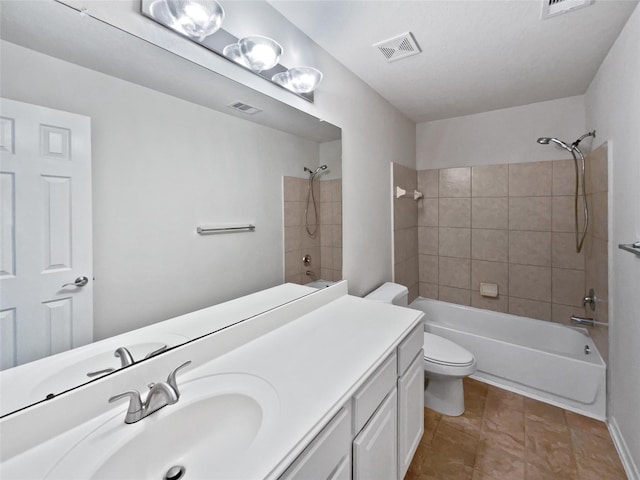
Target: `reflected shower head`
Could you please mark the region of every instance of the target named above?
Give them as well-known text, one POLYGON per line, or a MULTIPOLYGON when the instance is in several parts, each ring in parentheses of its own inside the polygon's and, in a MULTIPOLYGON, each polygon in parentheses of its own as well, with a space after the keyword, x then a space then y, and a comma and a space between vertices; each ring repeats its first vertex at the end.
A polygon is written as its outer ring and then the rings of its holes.
POLYGON ((550 143, 554 143, 564 149, 571 151, 572 149, 570 146, 558 139, 556 138, 543 137, 536 139, 539 144, 547 145, 550 143))
POLYGON ((323 170, 322 171, 327 169, 328 168, 327 165, 322 165, 320 166, 316 169, 314 173, 316 173, 316 175, 319 171, 323 170))

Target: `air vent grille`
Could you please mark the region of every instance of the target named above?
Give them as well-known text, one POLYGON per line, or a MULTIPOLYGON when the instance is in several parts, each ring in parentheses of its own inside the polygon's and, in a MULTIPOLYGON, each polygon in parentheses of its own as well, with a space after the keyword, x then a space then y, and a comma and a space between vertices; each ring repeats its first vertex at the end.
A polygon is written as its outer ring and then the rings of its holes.
POLYGON ((411 33, 409 32, 375 44, 372 46, 378 49, 388 62, 392 62, 404 58, 420 53, 421 51, 411 33))
POLYGON ((545 19, 566 13, 570 11, 586 7, 592 5, 594 0, 542 0, 542 4, 541 19, 545 19))
POLYGON ((258 108, 245 103, 240 101, 236 101, 226 106, 242 113, 249 115, 253 115, 257 113, 262 112, 262 110, 258 108))

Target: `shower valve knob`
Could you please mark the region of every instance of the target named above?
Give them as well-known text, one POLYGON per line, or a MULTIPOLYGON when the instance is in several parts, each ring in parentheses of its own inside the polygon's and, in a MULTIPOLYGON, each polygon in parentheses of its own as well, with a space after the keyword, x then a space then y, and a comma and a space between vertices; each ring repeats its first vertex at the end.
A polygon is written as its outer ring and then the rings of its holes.
POLYGON ((305 267, 311 265, 312 259, 310 255, 308 254, 307 254, 302 257, 302 261, 305 267))

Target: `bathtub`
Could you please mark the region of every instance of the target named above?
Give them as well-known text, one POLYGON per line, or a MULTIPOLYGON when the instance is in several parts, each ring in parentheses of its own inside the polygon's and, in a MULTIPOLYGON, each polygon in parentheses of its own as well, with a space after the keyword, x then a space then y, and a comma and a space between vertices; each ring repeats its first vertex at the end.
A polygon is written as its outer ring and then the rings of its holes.
POLYGON ((586 329, 459 305, 419 297, 409 307, 425 312, 425 331, 447 338, 473 352, 479 368, 472 378, 594 418, 604 420, 606 416, 606 365, 586 329))

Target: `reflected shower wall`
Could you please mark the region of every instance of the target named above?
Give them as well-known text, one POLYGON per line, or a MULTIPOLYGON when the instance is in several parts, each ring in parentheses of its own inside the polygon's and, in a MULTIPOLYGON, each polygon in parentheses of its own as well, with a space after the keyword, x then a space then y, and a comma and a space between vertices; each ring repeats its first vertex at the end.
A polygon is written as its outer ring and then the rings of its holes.
MULTIPOLYGON (((314 236, 309 235, 306 228, 305 210, 307 202, 308 178, 284 177, 284 231, 285 265, 285 282, 303 284, 318 280, 336 281, 342 279, 342 179, 322 179, 321 175, 314 186, 318 213, 318 229, 314 236), (309 265, 304 265, 303 258, 306 254, 312 258, 309 265)), ((314 223, 313 208, 310 204, 309 220, 314 223)))

